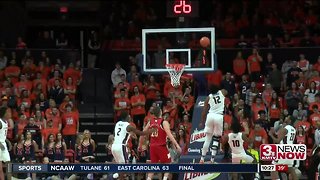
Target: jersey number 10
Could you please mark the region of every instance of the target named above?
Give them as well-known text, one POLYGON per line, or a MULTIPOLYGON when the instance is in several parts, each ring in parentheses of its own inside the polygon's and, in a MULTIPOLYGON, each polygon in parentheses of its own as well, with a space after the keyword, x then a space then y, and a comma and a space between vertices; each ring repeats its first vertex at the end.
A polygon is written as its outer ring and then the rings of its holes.
POLYGON ((239 140, 232 140, 232 143, 233 147, 240 147, 240 143, 239 140))

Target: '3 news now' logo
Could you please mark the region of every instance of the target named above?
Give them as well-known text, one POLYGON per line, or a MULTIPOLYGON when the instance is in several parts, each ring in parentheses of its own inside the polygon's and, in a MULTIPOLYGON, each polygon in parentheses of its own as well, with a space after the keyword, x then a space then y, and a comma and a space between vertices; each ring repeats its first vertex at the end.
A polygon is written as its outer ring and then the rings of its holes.
POLYGON ((264 161, 283 160, 306 160, 307 154, 307 149, 305 144, 262 144, 260 147, 260 159, 264 161))

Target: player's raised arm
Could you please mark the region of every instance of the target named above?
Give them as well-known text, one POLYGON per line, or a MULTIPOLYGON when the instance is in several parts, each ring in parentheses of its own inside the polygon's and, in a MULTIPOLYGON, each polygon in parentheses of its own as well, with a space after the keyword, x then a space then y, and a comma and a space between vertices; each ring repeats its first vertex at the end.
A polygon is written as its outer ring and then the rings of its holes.
POLYGON ((275 137, 275 133, 274 129, 270 129, 269 134, 273 141, 273 142, 278 144, 279 143, 284 139, 287 133, 287 130, 284 128, 282 128, 278 131, 277 136, 278 137, 275 137))
POLYGON ((202 110, 201 119, 199 126, 202 127, 206 119, 206 118, 208 111, 209 106, 208 101, 209 103, 209 97, 207 97, 204 103, 204 106, 202 110))
POLYGON ((164 120, 162 123, 163 128, 166 133, 167 136, 170 140, 175 146, 179 153, 183 152, 182 151, 181 148, 173 136, 170 129, 170 125, 168 121, 164 120))
POLYGON ((129 125, 128 125, 126 129, 128 133, 129 132, 133 132, 133 133, 138 135, 141 136, 148 135, 154 132, 156 130, 154 129, 147 129, 143 131, 138 130, 135 128, 129 125))

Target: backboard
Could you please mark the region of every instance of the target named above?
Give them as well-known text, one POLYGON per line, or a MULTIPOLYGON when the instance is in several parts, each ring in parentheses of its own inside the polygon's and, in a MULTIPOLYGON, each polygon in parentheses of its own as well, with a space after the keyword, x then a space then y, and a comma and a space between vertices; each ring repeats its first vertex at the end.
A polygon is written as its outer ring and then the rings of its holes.
POLYGON ((207 27, 205 28, 177 28, 155 29, 142 29, 142 43, 143 65, 142 70, 146 73, 162 73, 167 71, 165 64, 173 63, 186 64, 184 72, 211 72, 216 69, 215 52, 215 29, 212 27, 207 27), (204 35, 210 39, 210 44, 208 47, 204 48, 200 46, 199 41, 204 35))

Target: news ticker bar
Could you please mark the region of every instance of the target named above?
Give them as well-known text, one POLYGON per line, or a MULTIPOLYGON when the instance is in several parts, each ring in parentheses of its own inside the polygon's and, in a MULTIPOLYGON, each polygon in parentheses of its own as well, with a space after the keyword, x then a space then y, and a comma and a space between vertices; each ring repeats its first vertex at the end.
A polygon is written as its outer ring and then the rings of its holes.
POLYGON ((129 173, 136 172, 170 172, 174 173, 195 172, 213 172, 228 173, 232 172, 243 173, 254 173, 259 171, 259 164, 31 164, 12 164, 11 169, 9 167, 9 171, 15 173, 70 173, 96 173, 119 172, 125 172, 129 173))

